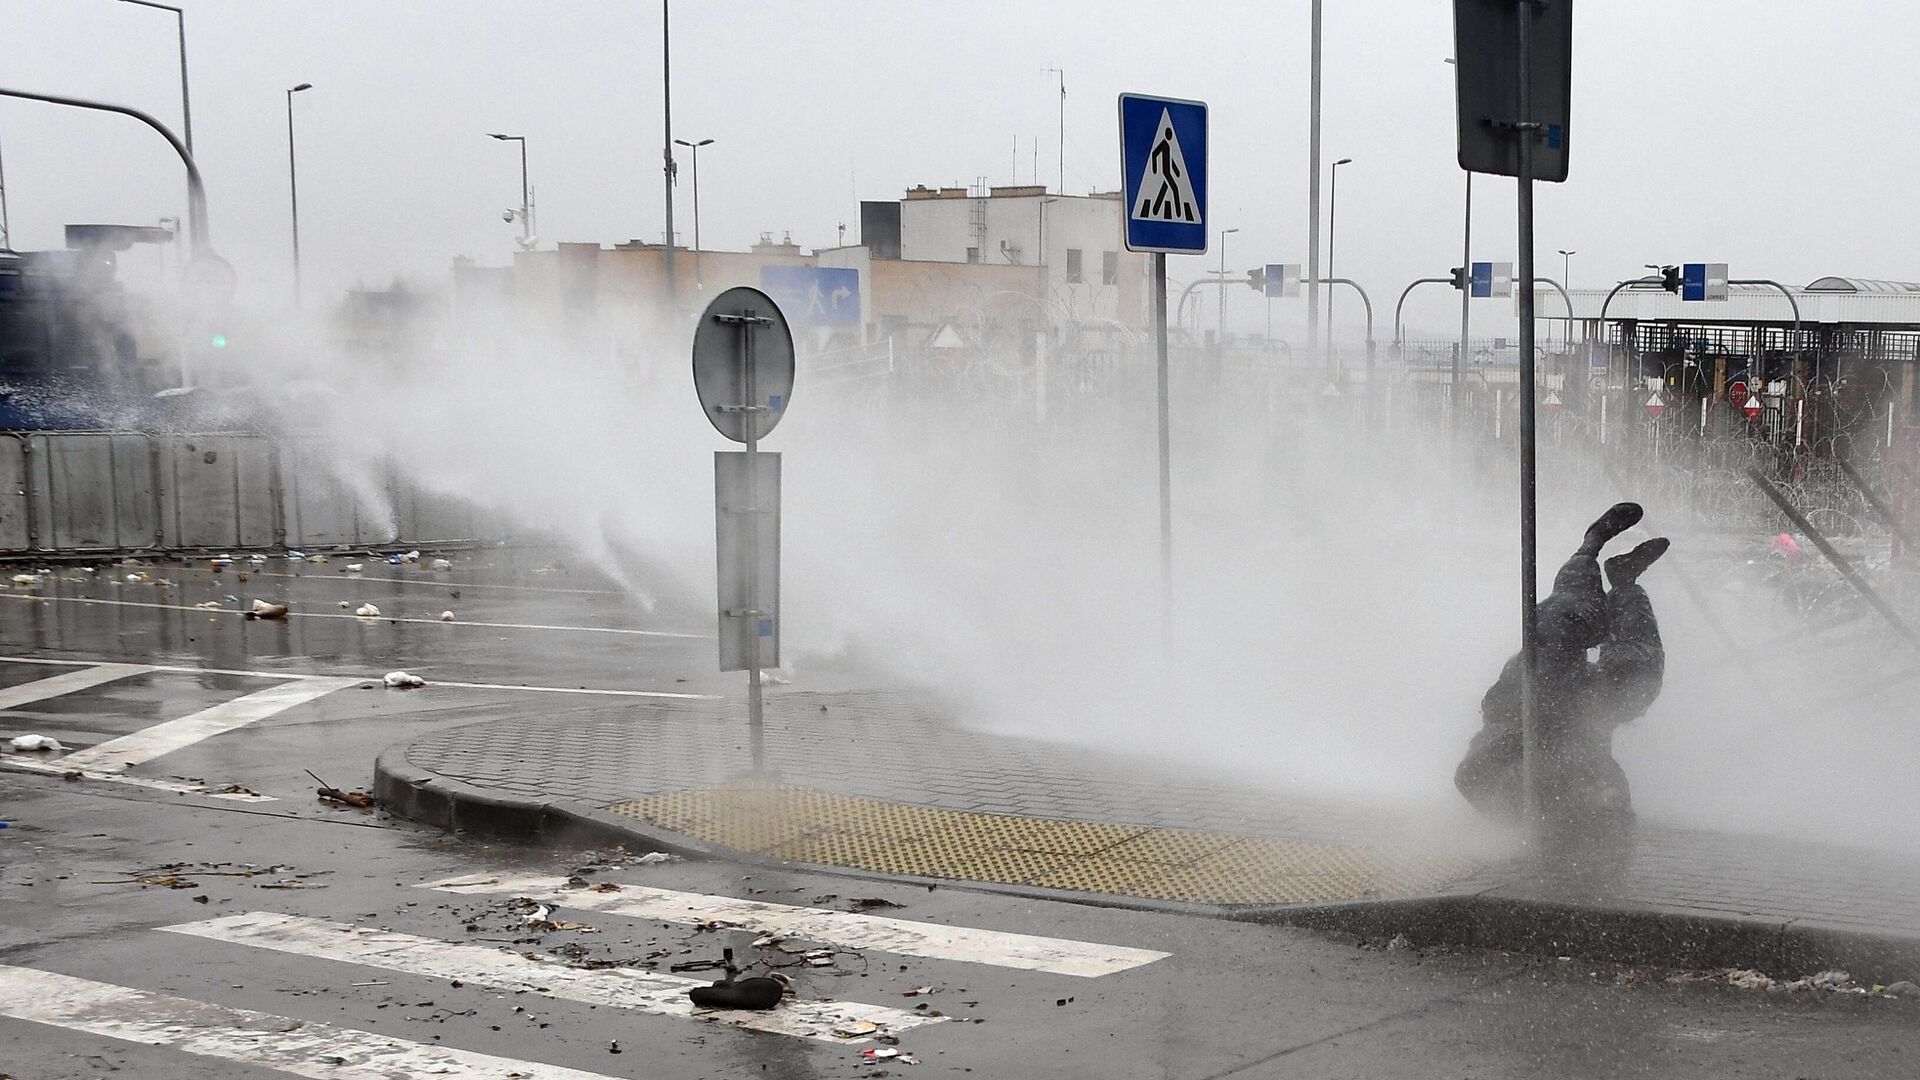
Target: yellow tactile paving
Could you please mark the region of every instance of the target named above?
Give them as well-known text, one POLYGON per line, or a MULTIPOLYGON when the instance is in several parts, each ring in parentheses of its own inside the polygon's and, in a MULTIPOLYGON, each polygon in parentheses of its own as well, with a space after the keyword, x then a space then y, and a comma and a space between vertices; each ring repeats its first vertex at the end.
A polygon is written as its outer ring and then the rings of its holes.
POLYGON ((1471 873, 1472 866, 1460 860, 1361 847, 1127 824, 976 813, 838 794, 788 785, 734 784, 664 793, 611 805, 606 809, 725 847, 785 860, 909 875, 1212 904, 1290 904, 1390 898, 1430 892, 1471 873))

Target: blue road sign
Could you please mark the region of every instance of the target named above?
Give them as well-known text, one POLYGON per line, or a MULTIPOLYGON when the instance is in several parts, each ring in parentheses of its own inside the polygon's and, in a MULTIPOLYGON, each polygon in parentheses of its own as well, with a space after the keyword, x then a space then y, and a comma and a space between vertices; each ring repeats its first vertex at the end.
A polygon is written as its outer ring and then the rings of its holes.
POLYGON ((1207 251, 1207 168, 1208 111, 1203 102, 1122 93, 1119 98, 1119 114, 1123 191, 1127 206, 1123 214, 1125 247, 1130 251, 1201 254, 1207 251))
POLYGON ((761 289, 775 301, 791 325, 837 327, 860 325, 861 302, 857 269, 792 265, 763 266, 761 273, 761 289))
POLYGON ((1471 267, 1471 296, 1478 298, 1489 297, 1493 295, 1493 264, 1489 262, 1474 262, 1471 267))
POLYGON ((1681 296, 1682 300, 1697 301, 1705 300, 1706 295, 1706 264, 1684 264, 1682 276, 1682 291, 1681 296))

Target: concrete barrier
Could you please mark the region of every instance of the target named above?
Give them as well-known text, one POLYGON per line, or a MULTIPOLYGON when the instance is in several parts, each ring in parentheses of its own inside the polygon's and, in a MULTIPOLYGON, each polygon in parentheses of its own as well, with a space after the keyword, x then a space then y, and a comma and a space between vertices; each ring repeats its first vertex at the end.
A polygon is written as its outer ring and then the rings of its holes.
POLYGON ((490 540, 498 529, 463 501, 406 484, 384 463, 342 462, 318 446, 247 433, 149 434, 120 432, 0 432, 0 554, 104 554, 161 551, 204 551, 444 546, 490 540))

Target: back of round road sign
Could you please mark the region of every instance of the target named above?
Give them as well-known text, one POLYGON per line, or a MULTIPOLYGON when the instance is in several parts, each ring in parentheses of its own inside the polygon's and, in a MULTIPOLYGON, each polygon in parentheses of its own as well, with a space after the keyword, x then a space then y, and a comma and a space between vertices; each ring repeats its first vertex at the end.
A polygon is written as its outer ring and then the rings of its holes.
POLYGON ((747 416, 755 418, 754 439, 764 438, 782 418, 790 399, 795 376, 795 353, 788 321, 773 300, 758 289, 743 286, 728 289, 717 296, 702 313, 693 339, 692 366, 696 391, 707 418, 722 435, 736 442, 748 442, 747 416), (747 400, 750 386, 753 400, 747 400))

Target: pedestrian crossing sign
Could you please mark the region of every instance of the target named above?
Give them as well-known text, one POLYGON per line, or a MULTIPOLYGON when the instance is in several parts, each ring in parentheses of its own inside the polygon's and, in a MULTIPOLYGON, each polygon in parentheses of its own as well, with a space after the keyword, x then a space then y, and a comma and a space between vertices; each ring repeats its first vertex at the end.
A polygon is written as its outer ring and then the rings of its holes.
POLYGON ((1207 251, 1207 108, 1204 102, 1122 93, 1119 98, 1125 245, 1130 251, 1203 254, 1207 251))

